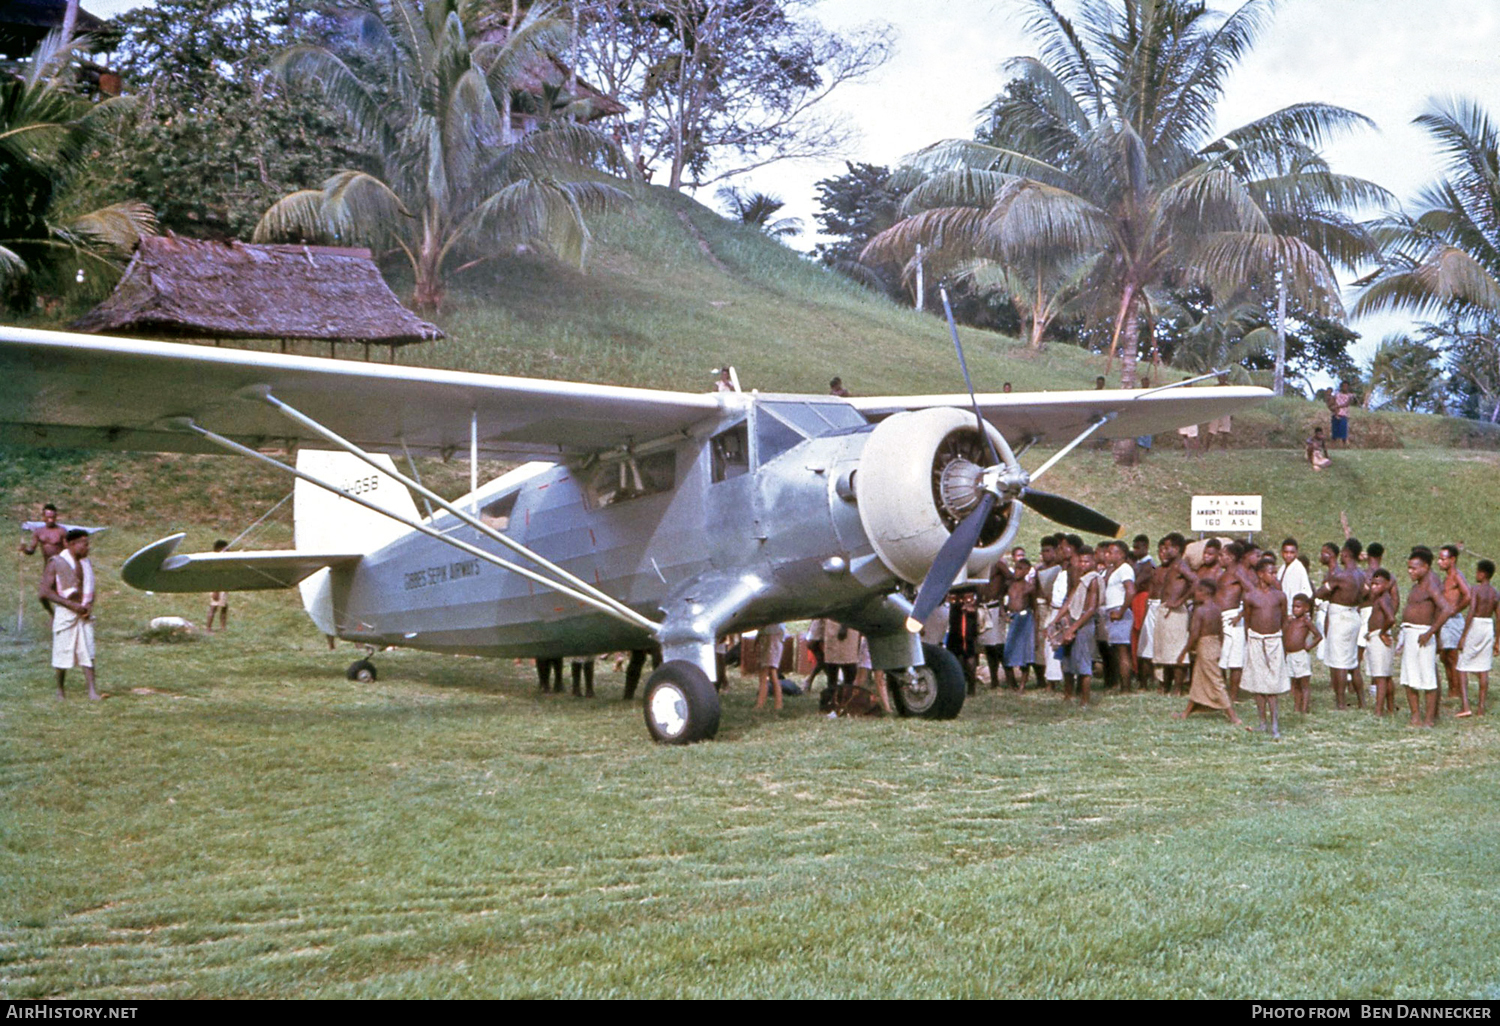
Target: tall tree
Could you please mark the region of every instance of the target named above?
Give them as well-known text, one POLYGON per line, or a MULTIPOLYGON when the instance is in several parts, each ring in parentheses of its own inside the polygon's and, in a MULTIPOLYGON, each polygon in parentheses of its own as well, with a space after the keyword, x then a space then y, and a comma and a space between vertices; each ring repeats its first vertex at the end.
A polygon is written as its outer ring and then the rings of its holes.
POLYGON ((1378 270, 1363 282, 1365 286, 1353 309, 1358 314, 1398 311, 1437 318, 1457 317, 1460 324, 1490 321, 1500 315, 1500 132, 1485 110, 1470 100, 1438 101, 1414 120, 1435 140, 1445 160, 1445 176, 1421 190, 1415 215, 1399 213, 1379 221, 1374 232, 1385 256, 1378 270))
POLYGON ((528 60, 563 44, 567 27, 539 4, 484 41, 470 41, 485 5, 469 0, 364 0, 349 21, 349 63, 327 47, 295 47, 279 57, 272 69, 280 80, 319 91, 342 115, 371 156, 372 167, 340 170, 318 188, 295 191, 268 208, 254 231, 257 240, 320 238, 395 247, 407 257, 415 280, 414 305, 435 310, 445 294, 445 273, 451 258, 463 258, 469 264, 500 255, 523 242, 583 266, 591 240, 585 215, 628 201, 629 195, 601 173, 604 166, 623 167, 623 155, 611 141, 583 125, 557 119, 509 144, 508 106, 517 73, 528 60))
POLYGON ((1445 175, 1420 191, 1415 214, 1395 213, 1379 221, 1374 233, 1384 248, 1380 267, 1360 283, 1365 286, 1354 307, 1356 314, 1400 311, 1431 319, 1420 334, 1444 351, 1455 382, 1474 395, 1469 413, 1495 421, 1500 418, 1500 131, 1485 109, 1470 100, 1435 101, 1415 120, 1437 143, 1445 164, 1445 175))
POLYGON ((120 37, 111 64, 120 71, 132 103, 90 184, 101 196, 130 195, 152 204, 163 227, 182 235, 216 239, 248 238, 266 207, 287 192, 320 183, 336 168, 362 158, 356 142, 316 98, 266 86, 266 66, 277 53, 296 41, 297 27, 286 24, 287 5, 279 0, 158 0, 119 15, 109 26, 120 37))
POLYGON ((72 91, 72 41, 57 31, 43 39, 18 76, 0 76, 0 282, 11 305, 27 302, 39 288, 57 287, 67 277, 79 282, 109 280, 142 235, 152 233, 156 227, 150 207, 128 200, 88 211, 69 201, 70 190, 93 158, 96 148, 122 104, 113 100, 93 105, 72 91))
MULTIPOLYGON (((1110 310, 1110 353, 1120 352, 1124 385, 1134 385, 1139 343, 1150 290, 1199 282, 1228 297, 1249 281, 1280 274, 1309 307, 1341 312, 1336 283, 1315 232, 1299 230, 1296 220, 1312 221, 1296 192, 1322 186, 1318 209, 1336 209, 1342 198, 1382 195, 1366 182, 1298 170, 1332 133, 1370 124, 1362 115, 1330 105, 1305 103, 1279 110, 1222 136, 1214 136, 1217 107, 1229 74, 1255 43, 1273 10, 1273 0, 1248 0, 1223 17, 1198 0, 1090 0, 1072 20, 1051 0, 1021 0, 1041 56, 1013 60, 1009 66, 1021 84, 986 110, 997 144, 957 139, 928 147, 907 160, 911 172, 927 177, 905 200, 911 220, 895 227, 911 243, 970 244, 980 256, 1003 262, 1049 263, 1098 254, 1095 290, 1110 310)), ((1121 445, 1115 450, 1123 462, 1133 459, 1134 448, 1121 445)))
POLYGON ((580 70, 630 107, 619 129, 641 167, 665 161, 669 188, 702 187, 781 160, 823 156, 841 149, 850 137, 844 121, 827 113, 825 102, 834 89, 869 74, 887 60, 893 48, 889 27, 877 26, 841 34, 827 30, 811 16, 819 0, 577 0, 580 12, 580 70))

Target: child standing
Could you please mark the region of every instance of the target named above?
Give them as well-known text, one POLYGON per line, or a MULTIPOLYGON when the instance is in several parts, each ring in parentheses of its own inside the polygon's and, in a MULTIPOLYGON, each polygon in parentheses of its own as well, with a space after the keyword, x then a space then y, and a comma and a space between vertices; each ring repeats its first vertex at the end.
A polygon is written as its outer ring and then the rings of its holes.
POLYGON ((1299 594, 1293 598, 1292 611, 1283 624, 1283 633, 1286 671, 1289 677, 1294 699, 1294 710, 1300 713, 1310 713, 1310 693, 1311 659, 1309 653, 1322 641, 1322 636, 1313 622, 1311 598, 1305 594, 1299 594))

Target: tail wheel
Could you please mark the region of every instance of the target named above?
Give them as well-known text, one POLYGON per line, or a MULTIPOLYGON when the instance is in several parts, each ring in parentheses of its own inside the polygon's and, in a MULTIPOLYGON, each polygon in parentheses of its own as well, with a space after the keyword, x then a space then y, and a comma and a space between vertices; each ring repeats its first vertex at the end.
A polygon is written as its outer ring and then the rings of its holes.
POLYGON ((924 643, 922 647, 924 665, 912 668, 914 675, 903 681, 898 681, 891 689, 891 697, 900 716, 930 719, 953 719, 960 713, 966 697, 967 685, 961 664, 953 654, 944 648, 924 643))
POLYGON ((346 671, 346 678, 351 681, 356 681, 362 683, 371 683, 377 680, 377 672, 373 663, 365 659, 361 659, 351 664, 346 671))
POLYGON ((647 681, 644 705, 644 715, 647 728, 653 740, 663 744, 685 745, 712 738, 716 735, 720 718, 720 701, 712 680, 695 664, 682 660, 672 660, 659 667, 647 681))

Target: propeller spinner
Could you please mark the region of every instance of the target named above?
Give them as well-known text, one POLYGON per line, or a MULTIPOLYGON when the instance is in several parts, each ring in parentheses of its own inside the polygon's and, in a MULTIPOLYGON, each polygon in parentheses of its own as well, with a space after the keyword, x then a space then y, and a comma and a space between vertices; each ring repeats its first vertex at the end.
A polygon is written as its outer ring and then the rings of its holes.
POLYGON ((961 518, 941 548, 920 585, 907 626, 914 633, 919 632, 928 616, 939 606, 979 542, 997 504, 1017 500, 1046 518, 1082 533, 1120 537, 1123 525, 1077 501, 1030 488, 1031 482, 1055 465, 1059 460, 1108 421, 1099 419, 1031 475, 1020 467, 1009 444, 997 431, 993 439, 977 402, 945 287, 940 287, 940 293, 967 390, 970 394, 978 429, 991 461, 984 467, 974 461, 978 453, 959 450, 934 470, 934 490, 941 512, 955 519, 961 518))

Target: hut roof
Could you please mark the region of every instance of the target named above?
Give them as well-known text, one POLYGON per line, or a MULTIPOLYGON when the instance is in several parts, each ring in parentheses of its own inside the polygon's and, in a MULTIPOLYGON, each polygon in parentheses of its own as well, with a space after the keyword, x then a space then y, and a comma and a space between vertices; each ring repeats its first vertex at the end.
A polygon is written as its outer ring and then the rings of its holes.
POLYGON ((256 245, 198 240, 172 236, 145 237, 113 294, 72 326, 83 332, 131 332, 213 338, 344 340, 399 345, 442 338, 442 332, 403 307, 384 281, 368 250, 298 245, 256 245))
MULTIPOLYGON (((0 7, 0 54, 16 58, 29 54, 48 33, 60 27, 64 19, 66 0, 6 0, 0 7)), ((96 33, 105 27, 105 21, 80 8, 77 17, 75 33, 96 33)))

